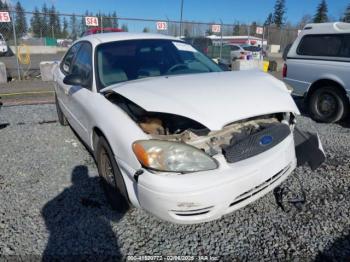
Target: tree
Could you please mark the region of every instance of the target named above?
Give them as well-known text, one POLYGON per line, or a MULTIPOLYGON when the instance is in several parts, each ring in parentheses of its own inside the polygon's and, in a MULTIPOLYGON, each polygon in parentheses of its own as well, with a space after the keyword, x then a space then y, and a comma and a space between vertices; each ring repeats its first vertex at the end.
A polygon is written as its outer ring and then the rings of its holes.
POLYGON ((314 23, 322 23, 327 22, 329 21, 328 16, 328 7, 326 1, 327 0, 322 0, 318 6, 317 9, 316 13, 313 20, 314 23))
POLYGON ((42 35, 45 36, 50 36, 50 32, 51 30, 49 26, 49 15, 48 17, 49 10, 45 2, 42 7, 41 13, 42 11, 41 20, 41 27, 42 35))
POLYGON ((118 20, 116 11, 115 10, 112 14, 112 27, 114 28, 118 28, 118 20))
POLYGON ((214 34, 211 29, 212 28, 210 28, 206 30, 205 33, 207 36, 213 35, 214 34))
POLYGON ((278 26, 276 27, 281 27, 284 23, 285 22, 285 18, 284 16, 286 12, 285 1, 286 0, 276 0, 275 7, 274 5, 273 22, 274 24, 278 26))
POLYGON ((63 19, 63 24, 62 31, 61 36, 62 34, 62 38, 67 38, 68 36, 68 22, 65 16, 63 19))
POLYGON ((33 12, 33 15, 30 21, 31 29, 32 32, 35 37, 42 37, 42 18, 40 14, 39 10, 36 6, 33 12))
POLYGON ((124 32, 128 32, 128 28, 127 24, 123 24, 121 28, 123 31, 124 32))
POLYGON ((150 31, 148 27, 144 27, 143 32, 145 33, 149 33, 150 31))
POLYGON ((78 25, 76 16, 73 12, 73 14, 70 19, 70 25, 71 29, 70 38, 74 40, 76 40, 78 36, 78 25))
POLYGON ((267 18, 264 23, 264 26, 268 26, 272 24, 273 24, 273 14, 271 13, 270 12, 267 18))
POLYGON ((303 16, 297 25, 297 27, 301 29, 305 27, 305 25, 312 22, 313 20, 311 15, 307 14, 303 16))
POLYGON ((185 38, 190 37, 190 34, 188 28, 185 28, 184 31, 184 36, 185 38))
POLYGON ((240 23, 238 22, 236 22, 233 29, 233 35, 239 35, 240 33, 240 23))
POLYGON ((18 1, 15 6, 16 15, 15 24, 16 34, 19 38, 27 33, 27 23, 26 16, 24 12, 25 11, 19 1, 18 1))
POLYGON ((255 35, 256 35, 257 22, 253 21, 255 22, 252 22, 252 23, 249 28, 250 28, 250 35, 254 36, 255 35))
POLYGON ((48 21, 49 19, 48 24, 50 32, 50 36, 54 38, 60 37, 61 33, 61 31, 59 15, 56 11, 56 9, 53 4, 49 10, 48 21))
POLYGON ((350 23, 350 4, 349 4, 346 9, 345 14, 344 12, 343 22, 345 22, 350 23))

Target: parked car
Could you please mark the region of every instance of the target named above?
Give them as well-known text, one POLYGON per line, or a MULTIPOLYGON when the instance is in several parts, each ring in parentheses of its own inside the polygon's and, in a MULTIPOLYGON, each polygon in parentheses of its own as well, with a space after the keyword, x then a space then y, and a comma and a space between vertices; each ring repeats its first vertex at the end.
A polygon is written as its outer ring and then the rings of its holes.
POLYGON ((304 97, 310 115, 314 120, 329 123, 336 122, 346 117, 349 110, 350 84, 350 23, 345 23, 337 22, 335 23, 313 24, 306 25, 291 47, 287 55, 283 71, 284 81, 293 87, 293 94, 304 97))
POLYGON ((0 55, 5 55, 8 51, 7 43, 6 42, 2 34, 0 32, 0 55))
POLYGON ((119 28, 108 27, 104 28, 100 27, 93 27, 95 28, 91 28, 81 34, 81 37, 93 34, 104 33, 119 32, 123 32, 123 30, 119 28))
POLYGON ((266 56, 266 52, 259 46, 247 45, 242 45, 242 48, 246 51, 252 52, 252 55, 254 59, 259 60, 263 57, 266 56))
POLYGON ((210 46, 213 46, 213 43, 211 39, 210 38, 202 37, 187 37, 182 39, 184 40, 184 41, 190 44, 196 48, 198 50, 207 55, 211 55, 207 53, 209 52, 208 51, 210 46))
POLYGON ((297 164, 309 162, 314 169, 322 162, 323 155, 316 135, 305 134, 294 140, 295 115, 299 112, 284 83, 263 72, 223 72, 217 64, 187 43, 169 36, 154 34, 111 33, 83 37, 72 45, 55 71, 55 83, 56 105, 59 122, 63 125, 69 123, 94 155, 107 197, 114 208, 121 211, 127 210, 130 205, 144 209, 162 219, 176 223, 197 223, 217 219, 258 199, 278 185, 292 173, 297 164))
POLYGON ((236 44, 225 44, 224 47, 229 47, 231 51, 231 61, 238 59, 242 59, 247 57, 248 56, 252 56, 252 52, 243 48, 243 46, 236 44))

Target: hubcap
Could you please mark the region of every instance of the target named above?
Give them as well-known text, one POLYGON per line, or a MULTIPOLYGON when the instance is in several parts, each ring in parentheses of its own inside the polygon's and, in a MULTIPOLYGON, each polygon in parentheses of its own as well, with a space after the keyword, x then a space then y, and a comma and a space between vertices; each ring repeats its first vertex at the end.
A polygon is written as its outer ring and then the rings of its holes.
POLYGON ((102 175, 105 180, 110 186, 115 187, 115 180, 112 167, 111 162, 107 153, 104 148, 103 150, 102 148, 101 157, 101 167, 102 175))
POLYGON ((320 114, 326 117, 332 116, 332 115, 336 113, 337 109, 337 101, 333 94, 328 93, 324 93, 320 95, 317 104, 317 108, 320 114))

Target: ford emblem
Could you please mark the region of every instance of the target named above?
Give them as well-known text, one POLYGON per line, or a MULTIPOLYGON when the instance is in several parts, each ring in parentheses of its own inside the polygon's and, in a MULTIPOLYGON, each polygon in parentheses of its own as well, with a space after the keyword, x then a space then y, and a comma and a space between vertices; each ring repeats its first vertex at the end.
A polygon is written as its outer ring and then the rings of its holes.
POLYGON ((266 136, 261 137, 260 141, 260 145, 262 146, 266 146, 272 143, 273 139, 273 137, 269 135, 264 135, 266 136))

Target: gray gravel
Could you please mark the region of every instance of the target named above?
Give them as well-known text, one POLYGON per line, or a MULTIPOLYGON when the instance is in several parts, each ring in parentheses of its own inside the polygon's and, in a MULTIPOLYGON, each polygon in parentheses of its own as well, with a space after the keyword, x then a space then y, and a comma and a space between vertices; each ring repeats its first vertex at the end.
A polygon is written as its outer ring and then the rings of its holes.
MULTIPOLYGON (((56 121, 55 109, 53 105, 28 106, 6 107, 0 111, 0 124, 9 123, 10 125, 0 130, 0 255, 21 255, 33 258, 70 255, 85 255, 87 259, 97 256, 107 256, 124 257, 130 255, 206 255, 219 256, 221 260, 250 260, 255 261, 284 260, 296 260, 303 261, 331 259, 335 261, 350 259, 350 196, 349 192, 350 172, 350 129, 337 124, 318 124, 305 117, 298 117, 298 126, 308 130, 318 130, 328 157, 327 162, 314 173, 308 168, 298 168, 295 173, 301 180, 306 192, 307 200, 300 210, 292 204, 284 203, 288 213, 277 206, 273 192, 256 202, 217 221, 197 225, 183 226, 163 222, 141 210, 134 209, 126 214, 121 214, 111 211, 100 187, 95 163, 90 155, 77 139, 69 127, 61 127, 56 121)), ((296 191, 301 187, 293 175, 283 185, 286 191, 296 191)))

